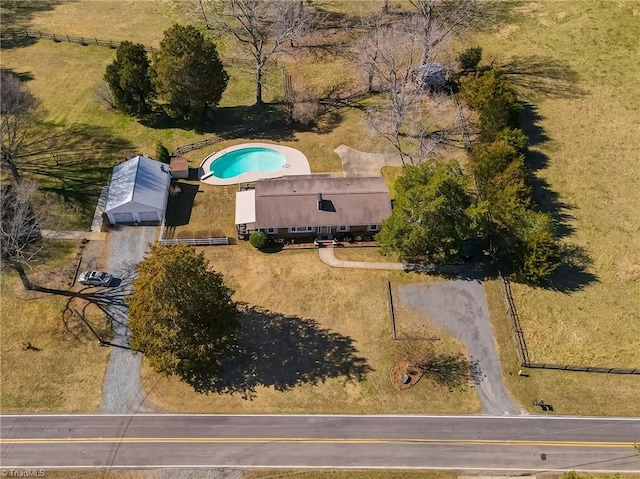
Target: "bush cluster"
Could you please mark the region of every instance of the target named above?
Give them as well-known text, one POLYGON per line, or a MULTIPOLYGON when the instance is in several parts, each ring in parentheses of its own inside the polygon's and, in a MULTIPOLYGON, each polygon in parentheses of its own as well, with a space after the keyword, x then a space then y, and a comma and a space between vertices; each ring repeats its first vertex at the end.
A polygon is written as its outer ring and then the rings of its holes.
POLYGON ((504 254, 504 258, 524 280, 538 282, 553 273, 559 263, 558 246, 555 238, 553 222, 549 214, 535 210, 525 161, 529 140, 519 126, 519 117, 522 107, 512 86, 498 70, 491 69, 470 77, 462 78, 461 97, 478 113, 480 130, 480 142, 474 147, 470 158, 471 168, 483 200, 488 203, 493 221, 493 228, 497 235, 500 252, 504 254))

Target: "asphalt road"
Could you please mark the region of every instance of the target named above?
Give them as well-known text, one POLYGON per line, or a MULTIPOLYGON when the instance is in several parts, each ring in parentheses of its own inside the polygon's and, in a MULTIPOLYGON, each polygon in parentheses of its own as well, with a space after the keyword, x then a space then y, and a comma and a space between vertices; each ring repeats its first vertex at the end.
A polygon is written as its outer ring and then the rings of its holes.
POLYGON ((64 415, 0 416, 0 462, 3 468, 126 467, 242 467, 417 468, 530 472, 567 470, 586 471, 640 471, 640 458, 632 444, 640 442, 640 420, 628 418, 600 418, 453 416, 316 416, 256 415, 248 416, 204 415, 64 415))

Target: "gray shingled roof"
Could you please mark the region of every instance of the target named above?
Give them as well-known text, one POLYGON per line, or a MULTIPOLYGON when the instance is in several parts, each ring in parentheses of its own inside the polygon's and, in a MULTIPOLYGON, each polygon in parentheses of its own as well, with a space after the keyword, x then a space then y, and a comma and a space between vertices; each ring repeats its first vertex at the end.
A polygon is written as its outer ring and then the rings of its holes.
POLYGON ((391 206, 388 188, 382 177, 351 178, 286 178, 257 181, 255 185, 256 228, 276 227, 281 228, 296 226, 330 226, 378 224, 391 215, 391 206), (321 198, 321 210, 318 209, 319 194, 321 198))

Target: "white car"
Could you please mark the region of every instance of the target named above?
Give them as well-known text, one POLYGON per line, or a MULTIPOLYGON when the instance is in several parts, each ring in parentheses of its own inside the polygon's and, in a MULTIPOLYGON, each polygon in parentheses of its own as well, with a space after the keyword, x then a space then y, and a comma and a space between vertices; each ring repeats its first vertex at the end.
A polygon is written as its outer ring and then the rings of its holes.
POLYGON ((111 274, 105 272, 93 271, 85 271, 80 274, 78 278, 79 282, 84 285, 99 286, 109 286, 113 278, 111 274))

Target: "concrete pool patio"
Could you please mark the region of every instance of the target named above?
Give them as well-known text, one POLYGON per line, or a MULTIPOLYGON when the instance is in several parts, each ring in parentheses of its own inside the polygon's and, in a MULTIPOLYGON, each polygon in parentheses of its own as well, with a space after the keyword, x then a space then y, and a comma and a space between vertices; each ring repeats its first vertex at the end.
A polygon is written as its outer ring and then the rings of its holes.
POLYGON ((260 179, 277 178, 285 176, 308 175, 311 173, 309 162, 304 154, 296 149, 286 146, 268 143, 255 143, 251 142, 231 146, 207 156, 202 162, 200 166, 200 181, 207 184, 221 186, 232 185, 242 183, 254 182, 260 179), (285 164, 281 169, 272 172, 256 171, 249 171, 230 178, 221 178, 210 174, 211 172, 211 164, 216 160, 231 152, 249 148, 266 148, 282 154, 285 159, 285 164))

